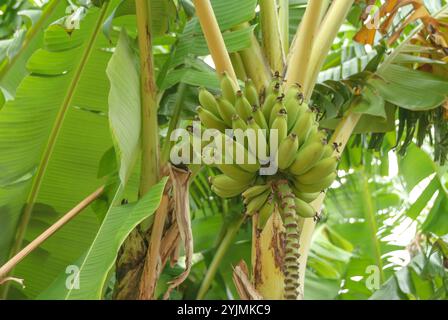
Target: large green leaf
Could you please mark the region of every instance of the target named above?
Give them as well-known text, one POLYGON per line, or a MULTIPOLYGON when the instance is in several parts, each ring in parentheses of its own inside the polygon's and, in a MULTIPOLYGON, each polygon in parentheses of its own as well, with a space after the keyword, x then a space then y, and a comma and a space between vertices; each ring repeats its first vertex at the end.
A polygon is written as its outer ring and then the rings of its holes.
POLYGON ((378 73, 378 77, 370 80, 370 84, 377 90, 384 99, 401 107, 412 110, 428 110, 439 106, 446 98, 446 94, 448 91, 448 79, 444 78, 424 72, 393 64, 390 64, 387 68, 383 69, 378 73))
POLYGON ((111 125, 112 134, 117 145, 116 149, 120 162, 119 174, 122 185, 126 185, 137 157, 140 146, 141 109, 139 72, 137 71, 136 60, 129 43, 129 40, 124 30, 122 31, 117 46, 106 70, 111 86, 109 97, 109 117, 111 125))
POLYGON ((64 297, 67 299, 100 299, 103 287, 108 273, 115 261, 119 248, 130 233, 137 225, 147 218, 152 215, 159 206, 167 178, 164 178, 161 182, 151 188, 149 192, 140 200, 137 203, 125 206, 114 207, 109 210, 92 244, 79 265, 79 289, 73 287, 67 288, 64 297))
POLYGON ((369 182, 369 173, 362 168, 344 177, 345 182, 338 188, 330 191, 325 203, 329 218, 328 224, 354 246, 353 255, 346 267, 343 274, 344 284, 344 291, 340 296, 344 299, 367 299, 371 294, 364 283, 367 275, 366 268, 373 265, 378 267, 386 280, 390 270, 391 264, 386 268, 388 254, 401 248, 388 243, 383 240, 390 232, 383 221, 404 204, 398 196, 392 193, 390 184, 369 182))
MULTIPOLYGON (((103 9, 92 8, 81 23, 81 28, 70 35, 59 25, 51 25, 45 33, 45 49, 38 50, 32 57, 28 66, 30 75, 25 78, 17 90, 16 100, 7 102, 0 114, 0 204, 0 225, 4 228, 0 234, 0 262, 5 262, 20 216, 22 228, 27 229, 24 239, 25 244, 34 238, 104 182, 97 178, 98 163, 105 151, 111 147, 111 142, 107 117, 107 100, 109 86, 105 71, 111 53, 106 49, 108 41, 101 35, 101 26, 107 11, 103 9), (28 209, 23 210, 27 202, 28 209)), ((90 244, 98 227, 98 219, 90 208, 81 214, 23 261, 16 269, 15 274, 25 279, 27 286, 23 291, 11 290, 12 296, 35 296, 50 284, 67 266, 81 255, 90 244)))
POLYGON ((44 34, 43 30, 52 22, 58 18, 64 15, 67 4, 65 0, 51 0, 45 7, 39 20, 35 22, 33 26, 27 31, 23 30, 14 35, 12 39, 0 41, 2 49, 6 45, 7 45, 4 60, 2 58, 0 69, 0 87, 7 92, 7 98, 10 99, 15 96, 15 92, 19 84, 28 73, 28 71, 25 66, 27 61, 36 49, 42 46, 43 42, 44 34), (11 46, 12 42, 17 47, 13 55, 11 53, 11 46))

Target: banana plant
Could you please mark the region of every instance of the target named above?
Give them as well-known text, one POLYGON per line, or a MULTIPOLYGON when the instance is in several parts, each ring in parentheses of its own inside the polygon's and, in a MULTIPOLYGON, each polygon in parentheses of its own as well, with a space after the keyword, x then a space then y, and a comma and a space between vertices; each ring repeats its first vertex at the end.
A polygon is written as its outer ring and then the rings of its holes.
POLYGON ((0 208, 0 290, 6 298, 105 299, 204 298, 278 299, 445 298, 443 264, 446 259, 446 227, 442 215, 447 206, 443 162, 446 158, 447 26, 446 1, 381 1, 377 14, 380 24, 370 28, 374 19, 366 11, 371 1, 199 0, 195 1, 127 0, 76 1, 50 0, 41 8, 24 7, 16 14, 31 21, 14 18, 3 36, 0 71, 0 208), (190 128, 193 120, 200 120, 202 127, 217 130, 215 141, 227 146, 250 162, 204 166, 186 164, 181 169, 169 163, 171 153, 177 146, 170 138, 176 128, 190 128), (396 273, 397 264, 388 265, 387 255, 398 247, 382 241, 392 232, 385 222, 405 206, 395 223, 415 219, 419 226, 412 263, 396 273), (370 264, 380 268, 379 291, 368 291, 359 278, 370 264), (226 135, 226 129, 265 129, 265 135, 236 141, 226 135), (389 168, 389 153, 398 147, 400 181, 383 180, 389 168), (423 181, 429 182, 416 201, 402 202, 395 193, 408 196, 423 181), (266 175, 267 159, 278 166, 276 173, 266 175), (352 218, 366 231, 361 236, 353 229, 352 218), (435 152, 436 164, 419 147, 435 152), (271 131, 278 133, 278 147, 269 139, 271 131), (70 283, 66 282, 69 272, 76 272, 70 283), (25 288, 14 282, 23 278, 25 288))

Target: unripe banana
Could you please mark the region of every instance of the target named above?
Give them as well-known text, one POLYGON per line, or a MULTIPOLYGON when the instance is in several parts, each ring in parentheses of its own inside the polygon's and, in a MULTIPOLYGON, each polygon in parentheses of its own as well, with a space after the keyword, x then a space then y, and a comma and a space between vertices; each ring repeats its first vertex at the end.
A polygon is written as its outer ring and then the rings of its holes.
POLYGON ((263 230, 267 222, 275 208, 275 203, 273 195, 270 195, 269 197, 262 207, 259 211, 258 220, 258 229, 263 230))
POLYGON ((216 129, 222 132, 224 132, 226 128, 226 124, 220 119, 216 116, 207 110, 199 106, 196 110, 200 120, 205 127, 211 129, 216 129))
POLYGON ((302 145, 304 141, 306 141, 307 137, 315 122, 315 117, 314 113, 309 110, 307 110, 296 122, 291 132, 296 134, 299 140, 299 144, 302 145))
POLYGON ((297 177, 298 181, 304 184, 312 184, 324 178, 336 170, 337 165, 338 161, 337 157, 329 157, 323 159, 316 163, 317 164, 304 174, 297 177))
POLYGON ((204 88, 200 88, 199 91, 199 101, 202 107, 216 116, 219 116, 218 109, 218 104, 216 98, 208 91, 204 88))
POLYGON ((232 117, 235 113, 235 109, 233 105, 228 101, 225 99, 221 98, 217 98, 217 100, 218 110, 219 114, 226 124, 230 127, 232 126, 232 117))
POLYGON ((266 202, 271 192, 272 191, 268 190, 263 193, 251 199, 248 203, 246 207, 246 212, 248 215, 252 215, 260 210, 266 202))
POLYGON ((273 93, 277 92, 281 93, 282 86, 281 85, 281 79, 279 78, 273 78, 269 85, 268 86, 266 90, 266 94, 267 96, 273 93))
POLYGON ((288 168, 293 162, 296 156, 297 151, 298 147, 298 140, 296 135, 295 134, 291 134, 283 140, 281 142, 279 146, 278 153, 278 160, 276 161, 280 170, 284 170, 288 168))
MULTIPOLYGON (((302 90, 299 84, 295 83, 297 84, 292 84, 288 89, 285 94, 285 99, 298 99, 300 95, 301 96, 303 97, 302 91, 302 90)), ((299 102, 303 102, 303 98, 299 100, 299 102)))
POLYGON ((233 130, 241 129, 242 131, 246 131, 247 129, 247 124, 236 114, 232 116, 232 126, 233 130))
POLYGON ((220 82, 220 84, 223 98, 227 99, 230 103, 235 104, 236 96, 236 94, 233 85, 233 81, 225 71, 220 82))
POLYGON ((266 184, 262 184, 264 185, 256 185, 249 188, 242 193, 243 198, 248 201, 261 194, 265 192, 271 188, 270 185, 266 184))
POLYGON ((278 113, 276 117, 271 126, 271 130, 278 130, 278 141, 281 142, 285 139, 286 139, 288 130, 287 125, 287 114, 285 109, 281 109, 278 113))
POLYGON ((324 143, 325 145, 327 142, 327 134, 325 131, 321 130, 319 130, 317 125, 313 125, 313 126, 310 131, 307 139, 304 144, 305 145, 310 144, 316 142, 324 143))
POLYGON ((332 156, 335 150, 335 146, 334 148, 333 144, 326 144, 324 147, 324 151, 322 155, 322 160, 323 158, 327 158, 331 156, 332 156))
POLYGON ((310 193, 306 193, 298 191, 295 187, 296 186, 292 186, 293 193, 294 193, 296 197, 308 203, 310 203, 317 199, 321 193, 321 192, 310 193))
POLYGON ((311 218, 315 217, 317 213, 315 211, 313 207, 308 203, 298 198, 296 198, 294 199, 295 203, 296 211, 299 216, 303 218, 311 218))
POLYGON ((264 116, 263 112, 262 112, 260 107, 254 106, 252 110, 252 116, 260 127, 262 129, 268 130, 269 128, 265 117, 264 116))
POLYGON ((252 116, 248 121, 248 129, 253 129, 253 134, 247 131, 247 135, 248 147, 249 151, 259 159, 263 164, 269 162, 269 144, 267 143, 267 139, 266 134, 268 134, 268 131, 263 132, 262 129, 255 120, 252 116))
POLYGON ((244 146, 237 142, 229 138, 224 135, 222 135, 224 139, 225 147, 225 153, 229 153, 229 157, 232 157, 234 163, 243 170, 248 172, 253 173, 257 172, 260 168, 260 164, 255 155, 249 152, 244 146), (243 163, 237 163, 237 160, 242 160, 243 163), (256 163, 249 163, 249 159, 251 159, 251 161, 256 163))
MULTIPOLYGON (((258 133, 261 128, 258 125, 253 118, 254 117, 250 117, 247 122, 247 128, 252 130, 252 132, 248 131, 246 131, 247 135, 248 147, 249 150, 252 154, 257 155, 257 153, 259 142, 258 133)), ((262 140, 266 141, 266 139, 263 135, 262 140)), ((264 141, 260 141, 261 143, 264 141)))
POLYGON ((319 161, 322 155, 324 148, 324 144, 317 142, 308 145, 300 148, 293 163, 288 169, 290 173, 297 176, 306 172, 318 161, 319 161))
POLYGON ((257 90, 252 80, 250 79, 248 79, 245 84, 244 93, 245 96, 252 106, 260 106, 259 95, 257 90))
POLYGON ((332 182, 333 183, 337 176, 336 172, 331 173, 331 174, 317 182, 313 184, 304 184, 299 181, 296 178, 294 181, 294 185, 299 192, 309 193, 313 193, 325 190, 326 189, 331 186, 332 182))
POLYGON ((223 156, 221 153, 221 162, 219 163, 215 163, 215 165, 222 173, 239 182, 243 184, 252 183, 255 179, 256 176, 255 173, 250 173, 246 171, 243 170, 235 164, 226 164, 223 156))
POLYGON ((213 185, 212 184, 211 189, 212 191, 220 197, 223 198, 230 198, 238 196, 242 192, 237 188, 236 188, 233 190, 224 190, 220 189, 213 185))
POLYGON ((237 93, 235 105, 235 109, 237 113, 243 120, 247 120, 252 114, 252 107, 249 102, 246 98, 242 93, 243 92, 239 91, 237 93))
POLYGON ((267 121, 269 121, 271 113, 272 110, 278 99, 279 95, 279 93, 278 92, 274 92, 273 94, 267 95, 262 107, 262 111, 264 116, 267 121))
POLYGON ((247 182, 243 183, 240 181, 235 180, 224 174, 220 174, 209 178, 210 183, 214 186, 220 190, 227 191, 232 191, 236 189, 240 191, 240 193, 244 191, 249 185, 251 183, 247 182))
POLYGON ((299 111, 300 106, 298 102, 295 98, 290 98, 292 99, 286 99, 285 102, 285 108, 287 112, 288 116, 288 129, 292 129, 298 117, 299 111))
POLYGON ((284 109, 283 106, 282 99, 281 101, 280 97, 274 105, 269 116, 269 127, 272 128, 273 123, 277 117, 277 116, 280 111, 280 110, 284 109))

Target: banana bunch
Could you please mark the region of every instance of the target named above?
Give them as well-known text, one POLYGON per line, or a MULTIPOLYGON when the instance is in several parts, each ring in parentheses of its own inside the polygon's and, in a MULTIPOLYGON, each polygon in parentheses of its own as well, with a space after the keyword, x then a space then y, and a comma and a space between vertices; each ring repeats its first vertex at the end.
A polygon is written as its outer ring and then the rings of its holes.
MULTIPOLYGON (((199 94, 200 105, 197 109, 198 117, 205 128, 216 129, 222 133, 221 142, 230 148, 233 158, 243 154, 245 160, 251 157, 254 162, 222 164, 215 165, 223 173, 210 179, 213 191, 220 196, 225 198, 243 195, 247 214, 259 213, 261 228, 279 202, 279 200, 272 188, 273 181, 286 179, 295 197, 295 205, 298 216, 309 218, 317 216, 310 203, 318 197, 321 191, 329 187, 335 179, 338 159, 334 154, 334 147, 327 143, 327 134, 319 129, 315 113, 305 102, 299 85, 294 85, 284 91, 282 80, 277 74, 261 96, 251 80, 247 81, 243 90, 235 92, 230 78, 225 73, 221 80, 221 96, 217 97, 205 89, 200 89, 199 94), (257 135, 255 141, 249 141, 247 136, 243 144, 226 135, 226 129, 249 129, 266 129, 266 134, 261 138, 257 135), (262 146, 268 152, 276 152, 267 156, 275 162, 279 170, 275 176, 259 176, 263 161, 258 151, 262 146), (274 129, 278 133, 278 147, 270 146, 270 134, 274 129)), ((226 154, 218 154, 221 158, 226 154)))

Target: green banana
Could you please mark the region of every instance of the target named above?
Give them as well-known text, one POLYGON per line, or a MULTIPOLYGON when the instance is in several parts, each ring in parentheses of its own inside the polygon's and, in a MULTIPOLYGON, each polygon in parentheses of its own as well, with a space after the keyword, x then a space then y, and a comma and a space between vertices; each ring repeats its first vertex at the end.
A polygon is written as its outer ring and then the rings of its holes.
POLYGON ((233 105, 225 99, 224 99, 220 97, 217 100, 218 110, 219 114, 224 122, 229 126, 232 126, 232 117, 235 113, 235 109, 233 105))
POLYGON ((308 203, 310 203, 318 198, 321 193, 321 192, 310 193, 306 193, 298 191, 293 185, 292 187, 293 193, 294 193, 296 197, 308 203))
POLYGON ((204 126, 210 129, 216 129, 222 132, 224 132, 226 128, 226 124, 212 113, 205 109, 199 106, 196 110, 200 120, 204 126))
POLYGON ((299 144, 302 145, 306 139, 315 122, 315 116, 313 112, 309 110, 307 110, 296 122, 291 132, 296 134, 299 140, 299 144))
POLYGON ((238 187, 233 190, 224 190, 220 189, 213 185, 211 187, 212 192, 213 192, 222 198, 230 198, 238 196, 241 192, 238 187))
POLYGON ((264 116, 267 121, 268 119, 269 121, 271 112, 278 99, 279 95, 279 93, 278 92, 274 92, 273 94, 267 95, 262 107, 262 111, 264 116))
POLYGON ((225 71, 221 79, 221 83, 220 84, 223 98, 227 99, 230 103, 235 104, 236 96, 235 89, 234 91, 233 81, 225 71))
POLYGON ((237 93, 235 105, 235 109, 237 113, 243 120, 247 120, 252 114, 252 107, 249 102, 240 90, 237 93))
MULTIPOLYGON (((292 84, 288 89, 285 94, 285 98, 286 100, 291 99, 297 99, 302 93, 301 87, 300 85, 296 83, 297 84, 292 84)), ((303 99, 302 100, 303 102, 303 99)))
POLYGON ((216 167, 224 174, 237 181, 241 183, 249 183, 253 182, 256 176, 254 173, 250 173, 246 171, 243 170, 234 164, 216 164, 216 167))
POLYGON ((277 78, 273 78, 269 85, 268 86, 266 90, 266 95, 269 95, 273 93, 277 92, 281 93, 282 86, 281 85, 281 79, 277 78))
POLYGON ((331 186, 331 185, 337 177, 337 174, 338 173, 334 172, 317 182, 313 184, 304 184, 299 181, 296 178, 294 181, 294 185, 299 192, 309 193, 313 193, 325 190, 326 189, 331 186))
POLYGON ((252 110, 252 116, 255 120, 261 129, 269 130, 268 129, 268 125, 263 113, 260 108, 261 107, 254 106, 252 110))
POLYGON ((298 146, 298 139, 296 135, 295 134, 291 134, 283 140, 280 143, 278 151, 278 158, 277 163, 280 170, 284 170, 288 168, 293 162, 295 158, 297 152, 298 146))
POLYGON ((295 209, 298 215, 303 218, 312 218, 316 216, 317 214, 313 207, 308 203, 298 198, 296 198, 294 199, 295 203, 295 209))
POLYGON ((334 146, 331 144, 326 144, 324 147, 324 151, 322 155, 322 160, 323 158, 327 158, 331 156, 332 156, 335 150, 334 146))
POLYGON ((292 99, 286 99, 285 102, 285 108, 287 112, 288 116, 288 129, 292 129, 297 119, 298 118, 300 105, 298 103, 295 98, 290 98, 292 99))
POLYGON ((267 143, 267 139, 266 135, 270 132, 263 132, 262 129, 255 120, 252 116, 248 121, 248 129, 254 130, 255 140, 254 142, 251 135, 250 137, 249 131, 247 137, 249 151, 254 155, 258 157, 259 160, 265 163, 269 161, 269 144, 267 143))
POLYGON ((245 83, 244 94, 252 106, 260 106, 259 95, 255 86, 252 80, 250 79, 248 79, 245 83))
POLYGON ((302 147, 300 147, 295 159, 291 166, 288 169, 290 173, 297 176, 302 174, 309 170, 316 162, 320 160, 324 149, 324 145, 322 143, 316 142, 309 145, 302 147))
POLYGON ((319 130, 317 125, 316 125, 312 127, 309 133, 307 140, 306 140, 305 144, 310 144, 315 142, 326 143, 327 141, 327 134, 325 131, 321 130, 319 130))
POLYGON ((224 158, 221 153, 221 162, 219 163, 215 163, 215 166, 224 174, 228 176, 234 180, 244 184, 248 183, 252 183, 255 179, 256 176, 255 173, 250 173, 246 171, 243 170, 235 164, 226 164, 224 158))
POLYGON ((246 202, 246 198, 248 201, 261 194, 271 188, 270 185, 266 184, 262 184, 264 185, 256 185, 249 188, 242 193, 242 195, 246 202))
POLYGON ((267 200, 259 211, 258 220, 258 229, 262 230, 266 224, 275 208, 275 203, 273 195, 271 194, 268 198, 267 200))
POLYGON ((219 116, 218 109, 218 104, 215 97, 208 91, 204 88, 200 88, 199 91, 199 101, 202 107, 216 116, 219 116))
POLYGON ((243 183, 239 181, 235 180, 228 176, 224 174, 209 177, 209 181, 212 185, 221 190, 226 191, 231 191, 235 189, 241 190, 240 191, 240 193, 244 191, 249 185, 251 183, 247 182, 243 183))
MULTIPOLYGON (((252 136, 252 132, 246 131, 247 135, 246 138, 248 142, 248 148, 251 153, 252 151, 252 154, 257 155, 257 154, 259 143, 258 133, 261 128, 260 128, 256 122, 253 117, 250 117, 247 122, 247 128, 253 130, 253 134, 252 136)), ((263 137, 262 140, 266 141, 265 137, 263 137)), ((260 141, 261 144, 264 141, 260 141)))
POLYGON ((271 192, 272 191, 268 190, 263 193, 251 199, 247 204, 246 208, 246 212, 248 215, 252 215, 260 210, 266 202, 271 192))
POLYGON ((280 111, 280 110, 284 109, 283 106, 282 99, 281 101, 280 97, 274 105, 269 116, 269 127, 272 128, 273 123, 277 117, 277 116, 280 111))
POLYGON ((287 114, 285 109, 281 109, 278 113, 276 117, 271 126, 271 130, 278 130, 278 141, 283 141, 287 136, 288 131, 287 126, 287 114))
POLYGON ((243 170, 248 172, 253 173, 257 172, 260 168, 260 164, 256 158, 256 155, 250 154, 248 150, 244 146, 237 142, 229 138, 226 138, 225 143, 225 153, 233 153, 228 155, 232 157, 234 163, 243 170), (252 157, 254 163, 249 163, 249 157, 252 157), (243 163, 237 163, 237 160, 243 160, 243 163), (239 155, 239 157, 236 156, 239 155))
POLYGON ((304 174, 297 177, 297 180, 304 184, 312 184, 335 171, 338 163, 337 157, 329 157, 323 159, 316 163, 317 164, 304 174))
POLYGON ((242 131, 246 131, 247 129, 247 124, 236 114, 232 116, 232 126, 233 130, 241 129, 242 131))

